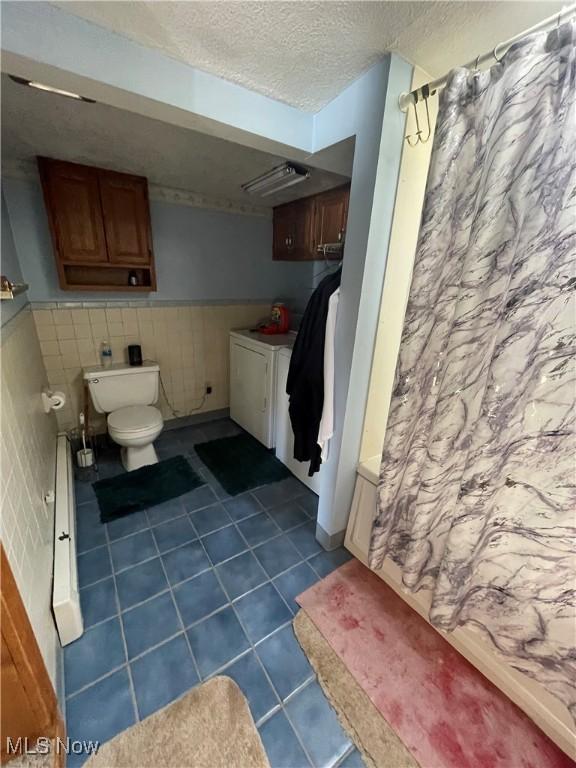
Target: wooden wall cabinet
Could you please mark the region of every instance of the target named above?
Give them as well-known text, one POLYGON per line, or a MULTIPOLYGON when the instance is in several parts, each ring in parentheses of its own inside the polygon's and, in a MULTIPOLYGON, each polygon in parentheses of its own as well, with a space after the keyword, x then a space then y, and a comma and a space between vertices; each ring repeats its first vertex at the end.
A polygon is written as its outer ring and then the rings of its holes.
POLYGON ((60 287, 65 290, 148 292, 157 290, 152 245, 147 183, 145 178, 47 158, 38 158, 38 162, 59 276, 60 287), (130 275, 136 275, 137 285, 130 285, 130 275))
POLYGON ((322 260, 326 258, 341 259, 342 252, 329 254, 325 257, 317 248, 321 245, 344 242, 348 211, 349 185, 338 188, 276 207, 273 213, 273 260, 301 261, 306 260, 322 260))
POLYGON ((273 259, 278 260, 309 260, 313 251, 313 226, 314 210, 312 198, 306 198, 274 208, 273 249, 273 259))
POLYGON ((319 194, 315 199, 314 232, 315 246, 327 244, 334 244, 343 242, 345 238, 348 211, 349 193, 349 187, 346 186, 319 194))

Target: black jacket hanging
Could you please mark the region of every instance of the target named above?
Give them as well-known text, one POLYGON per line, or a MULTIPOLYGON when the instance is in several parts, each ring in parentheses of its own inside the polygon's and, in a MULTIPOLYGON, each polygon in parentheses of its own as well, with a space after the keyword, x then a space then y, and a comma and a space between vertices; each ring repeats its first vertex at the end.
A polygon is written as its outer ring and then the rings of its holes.
POLYGON ((294 437, 294 458, 302 462, 310 460, 309 477, 318 471, 321 463, 321 450, 317 442, 324 401, 324 352, 326 324, 330 296, 340 285, 341 277, 341 268, 323 279, 310 298, 301 323, 292 353, 286 387, 286 391, 289 396, 289 411, 294 437))

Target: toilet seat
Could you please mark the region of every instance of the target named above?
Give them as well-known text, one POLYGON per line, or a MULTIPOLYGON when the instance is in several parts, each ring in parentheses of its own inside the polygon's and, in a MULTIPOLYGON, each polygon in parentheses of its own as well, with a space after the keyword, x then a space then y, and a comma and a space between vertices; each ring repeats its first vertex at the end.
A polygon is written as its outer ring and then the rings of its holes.
POLYGON ((114 411, 108 415, 107 420, 109 432, 128 437, 138 437, 149 432, 153 432, 162 428, 163 424, 163 419, 159 410, 152 406, 147 406, 138 405, 134 406, 127 406, 114 411))

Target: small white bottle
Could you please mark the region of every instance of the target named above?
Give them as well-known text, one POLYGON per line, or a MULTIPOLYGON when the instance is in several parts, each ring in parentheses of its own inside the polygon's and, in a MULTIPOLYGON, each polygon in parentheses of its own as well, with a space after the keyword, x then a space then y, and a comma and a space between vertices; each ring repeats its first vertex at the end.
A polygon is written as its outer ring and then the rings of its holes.
POLYGON ((103 368, 109 368, 112 364, 112 350, 109 342, 104 340, 101 344, 100 351, 101 364, 103 368))

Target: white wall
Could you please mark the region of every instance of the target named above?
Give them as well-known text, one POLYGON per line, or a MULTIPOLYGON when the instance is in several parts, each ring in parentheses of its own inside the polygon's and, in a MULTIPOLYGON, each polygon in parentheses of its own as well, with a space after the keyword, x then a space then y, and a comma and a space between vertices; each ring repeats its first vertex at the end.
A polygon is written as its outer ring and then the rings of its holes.
MULTIPOLYGON (((13 300, 2 301, 0 308, 1 331, 0 338, 0 399, 1 417, 0 440, 0 498, 1 502, 0 537, 51 679, 57 691, 60 687, 57 680, 61 650, 51 612, 52 558, 53 546, 53 509, 44 503, 44 493, 54 488, 56 433, 56 421, 53 414, 47 415, 42 411, 40 394, 47 381, 39 343, 26 293, 13 300)), ((22 282, 22 276, 4 200, 2 195, 2 273, 14 282, 22 282)))
POLYGON ((40 394, 47 382, 38 340, 31 312, 27 306, 2 327, 1 354, 1 428, 0 432, 2 509, 0 536, 49 674, 56 690, 60 688, 56 679, 59 663, 60 647, 51 612, 51 601, 53 552, 53 508, 44 503, 44 495, 54 488, 56 437, 56 421, 53 414, 45 414, 42 408, 40 394))
MULTIPOLYGON (((364 422, 360 458, 362 462, 382 453, 384 437, 407 301, 409 294, 433 139, 433 134, 427 143, 411 148, 405 140, 402 154, 396 200, 378 324, 378 329, 372 364, 369 393, 364 422)), ((432 79, 422 70, 415 67, 411 88, 418 87, 432 79)), ((437 97, 432 97, 429 104, 432 128, 435 124, 437 111, 437 97)), ((406 125, 406 133, 411 134, 415 132, 414 113, 410 108, 406 125)), ((419 105, 420 123, 422 127, 426 124, 424 107, 419 105)))

